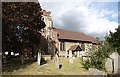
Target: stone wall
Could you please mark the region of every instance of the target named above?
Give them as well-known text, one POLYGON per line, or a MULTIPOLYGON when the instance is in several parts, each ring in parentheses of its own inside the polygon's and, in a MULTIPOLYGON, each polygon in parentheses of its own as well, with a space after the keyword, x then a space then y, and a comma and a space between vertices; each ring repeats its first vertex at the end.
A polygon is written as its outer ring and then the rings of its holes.
MULTIPOLYGON (((65 51, 60 51, 60 40, 59 42, 59 46, 58 44, 59 48, 58 47, 59 51, 59 55, 61 55, 65 56, 65 55, 70 47, 73 45, 77 45, 81 46, 81 42, 66 42, 65 40, 65 51)), ((91 51, 90 49, 92 48, 92 43, 84 43, 85 47, 85 50, 80 52, 81 53, 80 56, 82 53, 83 52, 87 53, 91 51)))
POLYGON ((59 43, 59 55, 64 56, 65 56, 65 55, 70 47, 73 45, 80 45, 80 46, 82 45, 78 42, 65 42, 65 51, 60 51, 60 40, 59 43))

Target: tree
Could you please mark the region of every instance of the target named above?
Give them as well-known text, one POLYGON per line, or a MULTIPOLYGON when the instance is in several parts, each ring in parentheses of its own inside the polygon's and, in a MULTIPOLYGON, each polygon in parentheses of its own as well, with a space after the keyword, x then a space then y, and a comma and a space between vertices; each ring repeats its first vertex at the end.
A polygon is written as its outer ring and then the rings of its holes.
POLYGON ((116 32, 112 33, 114 32, 110 32, 109 36, 107 38, 108 43, 117 50, 118 54, 120 54, 120 27, 119 25, 117 29, 116 27, 116 32))
POLYGON ((84 68, 88 68, 87 69, 94 66, 95 68, 100 69, 104 69, 105 67, 105 62, 106 58, 109 58, 109 55, 112 53, 117 51, 119 55, 120 53, 120 26, 118 26, 118 28, 117 28, 115 33, 114 31, 114 33, 110 31, 110 34, 105 36, 105 40, 103 42, 102 40, 99 46, 97 51, 94 51, 94 49, 91 50, 93 50, 91 54, 90 52, 91 58, 90 56, 90 61, 87 61, 82 64, 86 67, 84 68))
MULTIPOLYGON (((86 69, 93 67, 99 69, 100 70, 104 70, 105 68, 105 62, 106 58, 108 58, 111 53, 115 51, 116 50, 112 47, 110 45, 107 40, 107 37, 109 36, 106 36, 104 41, 102 41, 98 44, 101 44, 99 45, 97 50, 94 50, 97 48, 92 47, 91 51, 93 51, 89 53, 90 55, 90 61, 85 61, 83 64, 86 69)), ((100 40, 99 39, 99 41, 100 41, 100 40)))
MULTIPOLYGON (((24 52, 24 49, 30 50, 28 49, 36 50, 38 51, 40 43, 40 39, 41 33, 40 34, 41 29, 45 27, 45 23, 41 19, 42 15, 41 17, 42 12, 41 12, 42 10, 39 3, 35 2, 3 2, 2 5, 2 15, 3 13, 2 18, 2 51, 4 52, 9 51, 7 52, 12 52, 17 53, 15 52, 22 54, 24 54, 25 50, 24 52)), ((32 52, 34 52, 33 50, 32 52)))

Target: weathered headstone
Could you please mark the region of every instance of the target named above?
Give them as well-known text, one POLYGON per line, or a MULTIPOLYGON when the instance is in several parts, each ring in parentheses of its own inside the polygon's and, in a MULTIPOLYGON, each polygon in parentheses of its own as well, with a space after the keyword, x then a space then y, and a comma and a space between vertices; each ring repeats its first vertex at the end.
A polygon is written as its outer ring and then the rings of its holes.
POLYGON ((113 71, 113 64, 112 64, 114 60, 111 58, 107 58, 106 60, 105 67, 107 71, 112 73, 113 71))
POLYGON ((23 65, 24 63, 24 57, 25 56, 21 55, 21 61, 23 65))
POLYGON ((80 57, 85 56, 85 51, 82 51, 79 53, 80 57))
POLYGON ((68 52, 66 50, 65 55, 66 59, 67 58, 68 52))
POLYGON ((59 59, 57 53, 55 56, 55 62, 54 60, 56 68, 60 69, 59 68, 59 59))
POLYGON ((112 53, 109 57, 111 57, 107 59, 105 65, 106 63, 105 67, 107 71, 112 71, 110 70, 114 71, 111 73, 116 73, 120 72, 120 68, 119 63, 120 65, 119 61, 120 63, 119 59, 120 61, 120 55, 116 52, 112 53), (111 60, 110 61, 110 59, 111 59, 111 60))
POLYGON ((38 52, 38 65, 40 65, 41 59, 41 54, 42 53, 38 52))
POLYGON ((89 60, 90 62, 90 56, 82 56, 82 61, 84 62, 89 60))
POLYGON ((69 60, 72 65, 73 62, 73 57, 69 57, 71 58, 69 60))
POLYGON ((118 73, 120 73, 120 56, 119 54, 118 61, 118 73))
POLYGON ((72 63, 73 63, 73 59, 72 52, 73 51, 69 50, 69 62, 72 63))
POLYGON ((80 51, 77 51, 77 57, 80 57, 80 51))
POLYGON ((77 55, 77 51, 75 51, 74 54, 75 57, 77 55))

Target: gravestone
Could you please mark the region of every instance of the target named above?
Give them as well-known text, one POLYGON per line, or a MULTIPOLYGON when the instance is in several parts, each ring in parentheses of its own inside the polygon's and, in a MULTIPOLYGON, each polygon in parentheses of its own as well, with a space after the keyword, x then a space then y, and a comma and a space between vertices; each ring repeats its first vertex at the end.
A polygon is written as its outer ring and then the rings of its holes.
POLYGON ((111 58, 107 58, 105 65, 105 67, 107 71, 112 71, 110 70, 114 71, 111 73, 120 73, 120 68, 119 63, 120 65, 119 61, 120 63, 120 55, 116 52, 112 53, 109 57, 111 58), (111 60, 110 61, 110 59, 111 59, 111 60))
POLYGON ((60 69, 59 68, 59 59, 57 53, 55 56, 55 62, 54 60, 56 68, 60 69))
POLYGON ((77 51, 77 57, 80 57, 80 51, 77 51))
POLYGON ((73 51, 69 50, 69 62, 72 64, 73 63, 73 59, 72 52, 73 51))
POLYGON ((65 53, 65 57, 67 58, 68 54, 67 50, 65 53))
POLYGON ((24 57, 25 56, 21 55, 21 63, 24 64, 24 57))
POLYGON ((41 54, 42 53, 38 52, 38 65, 40 65, 41 59, 41 54))
POLYGON ((79 54, 80 57, 85 56, 85 51, 81 51, 79 54))
POLYGON ((82 61, 84 62, 89 60, 90 62, 90 56, 82 56, 82 61))
POLYGON ((114 60, 111 58, 107 58, 106 60, 105 67, 107 71, 108 72, 112 73, 114 71, 113 68, 113 64, 112 64, 114 60))

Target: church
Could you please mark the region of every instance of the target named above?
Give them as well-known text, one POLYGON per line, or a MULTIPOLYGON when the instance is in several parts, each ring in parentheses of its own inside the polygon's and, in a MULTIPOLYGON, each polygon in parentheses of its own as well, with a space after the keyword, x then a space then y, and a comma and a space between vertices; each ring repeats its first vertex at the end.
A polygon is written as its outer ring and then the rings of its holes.
POLYGON ((69 52, 71 51, 73 55, 79 57, 83 55, 80 53, 84 53, 86 54, 90 52, 91 51, 93 51, 90 49, 95 49, 97 48, 99 43, 98 42, 96 38, 85 34, 86 33, 81 32, 77 32, 63 29, 56 28, 53 26, 53 22, 51 17, 51 13, 50 11, 42 10, 42 20, 45 22, 46 26, 43 30, 42 28, 42 36, 44 36, 47 40, 48 41, 46 47, 47 47, 47 51, 49 55, 50 53, 51 55, 55 54, 56 49, 58 51, 58 55, 61 56, 69 57, 67 56, 69 56, 69 52))

